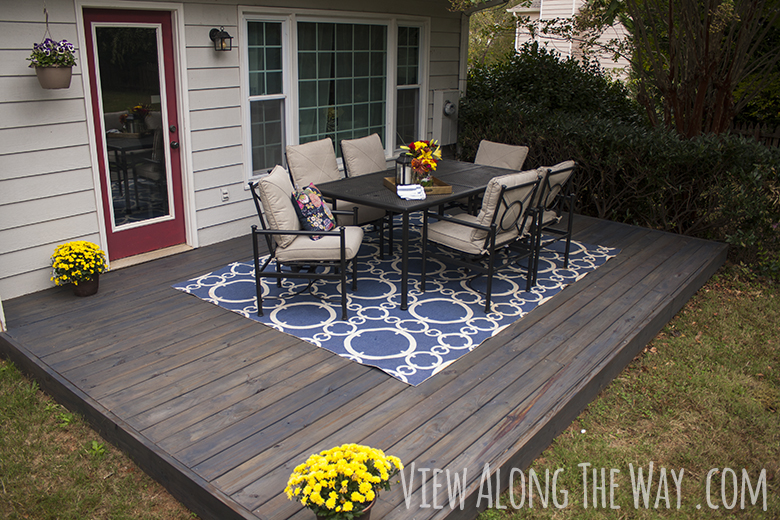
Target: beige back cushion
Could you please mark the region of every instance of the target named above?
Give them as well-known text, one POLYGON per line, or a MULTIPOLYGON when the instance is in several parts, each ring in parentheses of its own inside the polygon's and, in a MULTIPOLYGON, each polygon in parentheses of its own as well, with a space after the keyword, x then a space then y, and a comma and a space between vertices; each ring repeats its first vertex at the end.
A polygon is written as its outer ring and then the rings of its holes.
POLYGON ((535 198, 535 205, 539 205, 537 202, 542 195, 542 191, 544 191, 544 200, 542 205, 548 209, 553 203, 555 198, 568 181, 572 174, 576 163, 572 160, 568 160, 549 167, 542 167, 539 169, 542 173, 550 169, 549 180, 540 187, 539 192, 535 198))
MULTIPOLYGON (((523 189, 515 190, 504 196, 508 203, 509 209, 501 203, 501 194, 502 186, 513 187, 533 182, 539 179, 540 170, 532 170, 528 171, 515 173, 493 178, 489 183, 484 194, 482 206, 476 221, 483 226, 490 226, 496 210, 500 212, 496 219, 497 233, 507 232, 513 232, 514 226, 511 226, 519 216, 521 206, 512 204, 513 201, 523 201, 522 210, 526 212, 531 205, 530 194, 533 190, 533 186, 523 189), (502 221, 505 227, 510 229, 502 229, 502 221)), ((483 240, 487 236, 486 232, 475 229, 472 234, 472 240, 483 240)))
POLYGON ((104 127, 103 131, 106 132, 113 129, 122 131, 123 126, 120 120, 120 116, 129 114, 127 110, 123 111, 113 112, 109 112, 104 114, 104 127))
POLYGON ((345 140, 341 141, 341 146, 343 158, 347 175, 352 177, 385 170, 386 166, 385 152, 378 134, 374 133, 366 137, 350 140, 345 140))
POLYGON ((486 140, 481 140, 478 151, 474 162, 481 165, 499 167, 521 171, 529 150, 527 146, 519 146, 493 142, 486 140))
MULTIPOLYGON (((258 186, 266 220, 270 228, 274 230, 301 230, 301 225, 291 199, 294 190, 287 171, 282 167, 277 165, 269 174, 261 178, 258 182, 258 186)), ((274 237, 278 245, 283 248, 292 243, 295 238, 295 235, 280 235, 274 237)))
POLYGON ((339 171, 332 140, 328 138, 298 145, 287 145, 286 150, 287 162, 294 182, 299 187, 307 186, 311 183, 316 185, 340 179, 341 175, 339 171))

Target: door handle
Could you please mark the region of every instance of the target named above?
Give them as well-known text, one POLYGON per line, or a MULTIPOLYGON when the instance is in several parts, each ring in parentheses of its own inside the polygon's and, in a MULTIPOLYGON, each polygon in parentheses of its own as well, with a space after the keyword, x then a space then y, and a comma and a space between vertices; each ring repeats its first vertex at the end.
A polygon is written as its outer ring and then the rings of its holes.
POLYGON ((178 149, 179 147, 179 143, 177 141, 173 141, 170 143, 170 147, 173 149, 178 149))

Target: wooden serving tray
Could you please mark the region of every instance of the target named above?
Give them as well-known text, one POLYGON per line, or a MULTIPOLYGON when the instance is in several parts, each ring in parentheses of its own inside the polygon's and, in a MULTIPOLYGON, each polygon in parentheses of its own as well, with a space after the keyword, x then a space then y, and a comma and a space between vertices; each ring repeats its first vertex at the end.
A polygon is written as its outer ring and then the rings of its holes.
MULTIPOLYGON (((433 181, 433 185, 424 187, 424 190, 427 195, 440 195, 452 193, 452 186, 432 176, 433 181)), ((397 186, 395 177, 384 177, 384 186, 395 192, 397 186)))

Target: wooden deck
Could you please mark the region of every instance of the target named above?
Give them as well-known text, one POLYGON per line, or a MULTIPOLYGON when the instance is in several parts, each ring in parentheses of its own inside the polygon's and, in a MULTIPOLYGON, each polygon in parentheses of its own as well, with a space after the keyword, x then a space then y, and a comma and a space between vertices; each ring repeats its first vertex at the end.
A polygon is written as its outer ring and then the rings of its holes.
POLYGON ((101 277, 101 290, 95 297, 78 299, 61 287, 4 302, 9 331, 0 335, 0 352, 36 378, 42 388, 70 409, 85 415, 105 438, 129 453, 141 467, 203 519, 313 519, 313 514, 281 494, 291 470, 311 453, 346 442, 368 444, 400 457, 407 466, 407 484, 414 464, 413 492, 407 508, 402 484, 382 494, 373 514, 375 519, 473 518, 484 464, 500 471, 505 488, 510 467, 526 468, 657 333, 725 260, 725 245, 578 216, 576 239, 623 249, 619 255, 421 385, 413 388, 373 368, 362 366, 171 288, 171 284, 252 256, 249 236, 109 273, 101 277), (466 508, 450 510, 446 481, 435 500, 443 509, 420 507, 434 502, 432 482, 421 485, 420 467, 467 474, 466 508))

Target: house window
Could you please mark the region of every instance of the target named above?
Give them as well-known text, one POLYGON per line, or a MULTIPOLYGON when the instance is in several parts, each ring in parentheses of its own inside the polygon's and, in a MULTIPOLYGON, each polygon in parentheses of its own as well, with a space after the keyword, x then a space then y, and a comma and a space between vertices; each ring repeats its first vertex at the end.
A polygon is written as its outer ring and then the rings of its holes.
POLYGON ((297 26, 298 32, 298 75, 299 137, 300 143, 331 137, 336 145, 336 151, 340 151, 338 144, 341 140, 363 137, 376 132, 384 142, 386 123, 385 119, 387 80, 387 26, 375 25, 299 22, 297 26))
POLYGON ((392 20, 366 19, 342 20, 331 14, 322 20, 309 15, 270 13, 264 15, 248 12, 246 16, 245 107, 247 131, 247 158, 252 166, 251 176, 263 174, 277 164, 285 165, 285 148, 288 143, 304 143, 330 137, 334 141, 336 153, 340 155, 339 141, 378 134, 387 150, 397 150, 401 145, 424 137, 424 97, 425 83, 422 61, 424 57, 424 26, 411 22, 397 24, 392 20))
POLYGON ((399 148, 402 145, 420 139, 419 132, 420 75, 419 70, 420 44, 420 27, 398 27, 397 67, 396 134, 395 148, 399 148))
POLYGON ((268 170, 278 164, 283 164, 284 134, 284 109, 282 37, 282 24, 278 22, 248 22, 249 99, 251 134, 251 146, 252 168, 255 173, 268 170))

